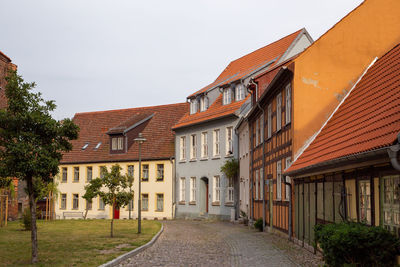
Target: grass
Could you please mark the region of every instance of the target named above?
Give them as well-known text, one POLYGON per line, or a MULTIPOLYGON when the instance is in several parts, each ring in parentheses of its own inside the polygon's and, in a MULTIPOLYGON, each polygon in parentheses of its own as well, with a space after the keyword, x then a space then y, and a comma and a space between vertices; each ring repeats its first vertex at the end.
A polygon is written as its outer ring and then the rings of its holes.
POLYGON ((38 231, 39 263, 35 265, 30 265, 31 251, 30 231, 23 231, 20 222, 9 222, 7 227, 0 228, 0 266, 97 266, 146 243, 161 229, 161 223, 156 221, 142 221, 142 234, 137 234, 137 220, 118 220, 114 221, 114 237, 110 239, 110 220, 58 220, 48 222, 38 221, 38 231))

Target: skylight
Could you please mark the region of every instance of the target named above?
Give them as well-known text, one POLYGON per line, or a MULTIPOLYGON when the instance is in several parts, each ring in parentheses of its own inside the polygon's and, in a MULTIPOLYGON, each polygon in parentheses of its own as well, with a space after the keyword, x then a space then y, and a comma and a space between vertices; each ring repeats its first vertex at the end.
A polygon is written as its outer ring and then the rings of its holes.
POLYGON ((97 149, 101 146, 102 142, 99 142, 95 147, 94 149, 97 149))
POLYGON ((87 144, 86 142, 82 148, 82 150, 84 150, 88 147, 89 143, 87 141, 87 144))

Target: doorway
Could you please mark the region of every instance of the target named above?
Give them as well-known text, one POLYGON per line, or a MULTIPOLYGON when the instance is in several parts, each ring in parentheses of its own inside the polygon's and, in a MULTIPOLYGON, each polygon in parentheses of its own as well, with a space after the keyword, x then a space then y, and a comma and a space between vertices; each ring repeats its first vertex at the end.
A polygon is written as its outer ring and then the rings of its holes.
POLYGON ((209 185, 208 178, 206 177, 202 177, 201 180, 201 188, 200 193, 201 191, 200 198, 200 213, 202 213, 204 214, 209 212, 209 190, 208 183, 209 185))
POLYGON ((120 211, 119 207, 115 207, 114 210, 114 219, 119 219, 120 217, 120 211))

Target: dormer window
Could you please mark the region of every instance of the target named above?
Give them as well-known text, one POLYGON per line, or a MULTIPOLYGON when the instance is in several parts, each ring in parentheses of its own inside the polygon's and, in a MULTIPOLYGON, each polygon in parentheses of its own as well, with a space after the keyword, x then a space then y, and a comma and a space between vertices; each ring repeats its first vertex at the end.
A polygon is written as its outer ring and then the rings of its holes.
POLYGON ((196 99, 192 99, 190 103, 190 114, 192 114, 197 113, 198 109, 198 100, 196 99))
POLYGON ((231 88, 225 88, 223 91, 223 105, 225 105, 230 104, 232 99, 231 92, 231 88))
POLYGON ((236 85, 235 90, 235 99, 236 101, 240 101, 244 99, 245 98, 245 94, 243 85, 240 83, 236 85))
POLYGON ((118 150, 123 150, 123 137, 112 137, 111 140, 111 150, 115 151, 118 150))
POLYGON ((207 110, 208 106, 208 97, 204 96, 202 96, 200 100, 200 110, 201 112, 207 110))

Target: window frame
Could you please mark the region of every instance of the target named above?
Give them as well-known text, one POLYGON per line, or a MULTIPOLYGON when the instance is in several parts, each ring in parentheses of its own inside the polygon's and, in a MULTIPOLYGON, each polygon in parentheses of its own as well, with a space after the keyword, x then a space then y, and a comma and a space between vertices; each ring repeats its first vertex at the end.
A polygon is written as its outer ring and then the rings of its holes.
POLYGON ((276 131, 280 131, 282 127, 282 94, 280 91, 276 97, 276 131))
POLYGON ((196 160, 197 156, 197 134, 191 134, 190 137, 190 160, 196 160))
POLYGON ((157 166, 157 175, 156 180, 157 182, 164 181, 164 164, 163 163, 155 165, 157 166), (162 173, 160 177, 160 174, 160 166, 162 170, 162 173))
POLYGON ((180 159, 181 161, 185 161, 186 159, 186 136, 181 136, 180 139, 180 159))
MULTIPOLYGON (((290 200, 289 189, 290 185, 285 184, 285 201, 289 201, 290 200)), ((291 157, 287 157, 285 160, 285 170, 286 170, 290 167, 291 163, 291 157)), ((289 183, 291 183, 291 177, 287 176, 286 177, 289 183)))
POLYGON ((155 196, 155 212, 164 212, 164 193, 156 193, 155 196), (162 207, 160 210, 158 206, 159 202, 159 196, 162 196, 162 207))
POLYGON ((226 194, 225 203, 228 204, 233 204, 234 202, 234 182, 232 177, 226 177, 226 194))
POLYGON ((186 181, 185 177, 180 177, 180 185, 179 187, 180 191, 180 195, 179 195, 180 197, 179 202, 181 203, 185 203, 186 199, 186 181))
POLYGON ((93 167, 91 166, 87 166, 86 169, 86 182, 90 182, 93 178, 93 167))
POLYGON ((61 193, 60 196, 61 194, 60 199, 60 210, 66 210, 67 208, 67 193, 61 193), (65 196, 64 198, 62 197, 65 196))
POLYGON ((231 126, 227 127, 226 128, 226 148, 226 156, 232 156, 234 154, 233 141, 233 127, 231 126), (230 151, 232 153, 227 153, 230 151), (230 134, 230 138, 229 140, 229 136, 230 134))
POLYGON ((232 98, 231 91, 232 91, 230 87, 226 88, 224 88, 223 91, 223 105, 227 105, 231 103, 232 102, 232 98))
POLYGON ((127 175, 133 177, 134 179, 134 165, 127 165, 127 175))
POLYGON ((267 132, 267 138, 271 138, 272 136, 272 104, 270 103, 267 108, 268 123, 267 132))
POLYGON ((202 132, 201 135, 201 158, 205 159, 208 158, 208 132, 202 132))
POLYGON ((66 167, 62 167, 62 173, 61 182, 63 183, 67 183, 68 181, 68 168, 66 167))
POLYGON ((98 199, 98 210, 105 210, 105 206, 106 206, 102 198, 99 196, 98 199))
POLYGON ((290 83, 285 86, 286 95, 285 112, 285 123, 288 124, 291 122, 291 103, 292 105, 291 96, 291 83, 290 83))
POLYGON ((215 175, 214 177, 213 175, 213 204, 215 205, 219 205, 221 201, 221 180, 219 175, 215 175))
POLYGON ((279 159, 279 161, 277 161, 277 167, 276 165, 277 171, 277 184, 276 182, 277 187, 276 194, 276 198, 277 200, 281 200, 282 198, 282 163, 279 159))
POLYGON ((142 164, 142 166, 141 173, 142 171, 141 178, 142 180, 140 181, 144 182, 148 182, 149 180, 149 164, 142 164), (146 173, 147 175, 145 176, 144 174, 146 173), (146 165, 146 169, 145 167, 146 165))
POLYGON ((79 210, 79 194, 75 193, 72 193, 72 210, 79 210), (77 196, 76 198, 74 197, 77 196), (76 207, 75 205, 76 202, 76 207))
POLYGON ((80 168, 81 167, 77 166, 75 167, 74 168, 74 173, 73 182, 75 183, 79 183, 80 177, 80 168))
POLYGON ((196 177, 190 177, 190 199, 189 197, 190 204, 195 204, 196 202, 196 192, 197 188, 196 181, 196 177))
POLYGON ((214 129, 213 132, 213 157, 219 157, 221 155, 220 144, 220 129, 214 129), (219 153, 216 153, 217 152, 219 153))
POLYGON ((148 211, 149 209, 149 194, 147 193, 142 193, 141 196, 141 211, 148 211), (145 210, 144 205, 143 203, 145 203, 144 200, 145 199, 147 200, 147 207, 145 210), (143 196, 147 196, 147 198, 143 198, 145 197, 143 196))

